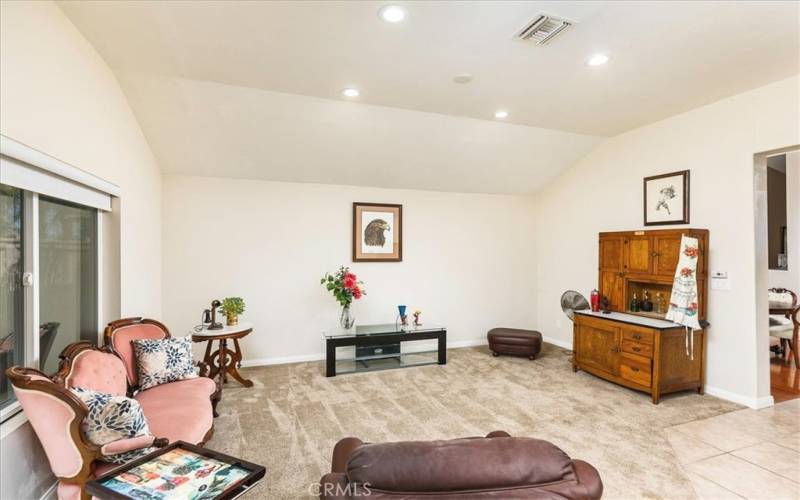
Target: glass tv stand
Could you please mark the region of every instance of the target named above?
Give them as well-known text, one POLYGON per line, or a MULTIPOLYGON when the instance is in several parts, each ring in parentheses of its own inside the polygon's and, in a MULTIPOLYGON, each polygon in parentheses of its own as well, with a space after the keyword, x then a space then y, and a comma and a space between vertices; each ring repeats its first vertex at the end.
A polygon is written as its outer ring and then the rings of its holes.
POLYGON ((348 330, 337 328, 322 332, 326 342, 326 377, 332 377, 338 374, 437 364, 446 364, 446 328, 442 326, 424 325, 417 327, 410 325, 380 324, 382 325, 358 325, 348 330), (403 342, 437 339, 437 348, 425 350, 403 350, 403 342), (337 358, 336 348, 354 346, 354 355, 337 358))

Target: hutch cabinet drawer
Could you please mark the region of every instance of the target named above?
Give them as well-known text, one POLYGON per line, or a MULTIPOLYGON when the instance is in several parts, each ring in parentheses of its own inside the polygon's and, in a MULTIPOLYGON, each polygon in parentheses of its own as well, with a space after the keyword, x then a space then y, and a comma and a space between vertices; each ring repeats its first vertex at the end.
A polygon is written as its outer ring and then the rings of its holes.
POLYGON ((622 330, 622 335, 623 341, 628 340, 634 342, 651 345, 653 344, 654 334, 652 330, 645 328, 638 328, 634 326, 630 326, 626 325, 622 330))
POLYGON ((623 339, 621 346, 621 351, 651 358, 653 353, 653 349, 652 345, 643 344, 638 342, 630 341, 632 340, 623 339))
POLYGON ((639 356, 625 353, 620 356, 619 373, 620 377, 643 386, 650 387, 652 378, 651 363, 649 359, 639 356))

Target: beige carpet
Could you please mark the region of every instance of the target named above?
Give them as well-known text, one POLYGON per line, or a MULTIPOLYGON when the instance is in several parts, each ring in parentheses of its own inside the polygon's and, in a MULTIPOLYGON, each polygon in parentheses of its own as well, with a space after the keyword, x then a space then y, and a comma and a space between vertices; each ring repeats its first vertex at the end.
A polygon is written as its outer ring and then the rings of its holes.
POLYGON ((608 383, 583 372, 573 374, 567 351, 547 344, 537 361, 505 356, 493 358, 487 348, 466 348, 450 350, 448 364, 324 378, 322 361, 248 369, 243 372, 255 382, 254 388, 242 389, 233 381, 225 389, 213 438, 206 446, 264 465, 267 469, 267 478, 249 498, 307 498, 321 475, 329 471, 332 448, 339 438, 352 435, 371 442, 438 439, 482 435, 493 430, 505 430, 514 435, 546 439, 563 448, 570 456, 587 460, 599 470, 605 486, 605 498, 692 498, 696 497, 665 436, 666 427, 739 409, 738 405, 692 392, 665 396, 659 406, 652 405, 649 396, 608 383))

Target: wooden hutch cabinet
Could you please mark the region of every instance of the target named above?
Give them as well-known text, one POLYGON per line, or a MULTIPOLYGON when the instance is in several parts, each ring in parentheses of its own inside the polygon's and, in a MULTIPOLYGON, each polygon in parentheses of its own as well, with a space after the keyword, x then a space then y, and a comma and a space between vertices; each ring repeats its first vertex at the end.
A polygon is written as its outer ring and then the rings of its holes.
POLYGON ((699 318, 704 321, 707 307, 708 229, 677 229, 599 233, 599 290, 610 302, 611 314, 576 311, 573 338, 573 370, 580 369, 627 387, 651 393, 653 403, 658 404, 661 394, 694 388, 702 394, 705 375, 705 330, 698 330, 693 333, 692 354, 687 356, 687 336, 684 327, 665 320, 666 306, 669 302, 675 272, 678 261, 682 234, 698 238, 700 252, 697 269, 699 318), (656 306, 652 312, 630 311, 628 307, 635 294, 640 300, 646 292, 654 303, 658 295, 664 306, 660 312, 656 306))

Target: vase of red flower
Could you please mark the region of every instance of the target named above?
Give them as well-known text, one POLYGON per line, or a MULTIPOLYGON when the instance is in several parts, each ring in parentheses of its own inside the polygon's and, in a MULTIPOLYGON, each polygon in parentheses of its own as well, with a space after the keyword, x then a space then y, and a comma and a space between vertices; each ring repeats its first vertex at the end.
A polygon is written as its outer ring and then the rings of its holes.
POLYGON ((355 322, 355 316, 353 315, 349 305, 342 308, 339 320, 340 326, 344 329, 348 330, 354 326, 355 322))
POLYGON ((330 291, 342 308, 339 320, 341 327, 348 330, 353 327, 355 323, 355 319, 350 307, 353 301, 359 299, 367 293, 362 289, 363 282, 358 280, 357 276, 349 271, 349 267, 342 266, 335 274, 327 273, 321 278, 320 283, 325 286, 328 291, 330 291))

